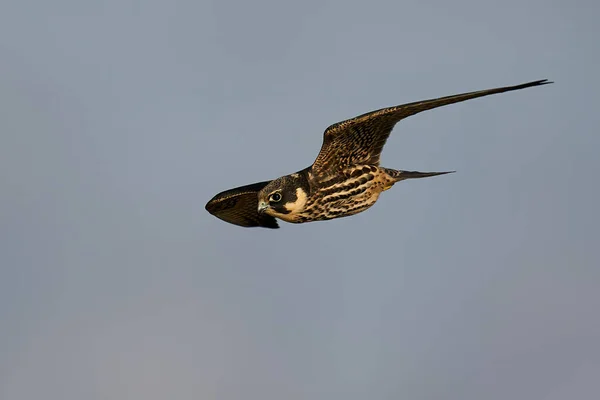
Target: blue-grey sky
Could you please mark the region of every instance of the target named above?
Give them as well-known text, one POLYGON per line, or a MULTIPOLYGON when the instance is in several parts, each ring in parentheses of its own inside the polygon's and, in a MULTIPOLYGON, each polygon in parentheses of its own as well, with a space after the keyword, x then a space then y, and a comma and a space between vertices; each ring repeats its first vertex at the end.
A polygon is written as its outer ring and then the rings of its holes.
POLYGON ((0 5, 0 398, 4 400, 183 399, 265 400, 296 399, 447 399, 476 400, 593 398, 600 392, 599 189, 599 3, 595 1, 416 1, 251 1, 10 1, 0 5), (222 222, 204 211, 205 202, 222 190, 291 173, 313 163, 327 125, 375 109, 417 100, 547 78, 556 84, 471 101, 420 114, 397 125, 381 157, 384 167, 430 171, 457 170, 456 174, 401 183, 383 194, 373 209, 353 217, 301 225, 282 224, 281 230, 244 229, 222 222))

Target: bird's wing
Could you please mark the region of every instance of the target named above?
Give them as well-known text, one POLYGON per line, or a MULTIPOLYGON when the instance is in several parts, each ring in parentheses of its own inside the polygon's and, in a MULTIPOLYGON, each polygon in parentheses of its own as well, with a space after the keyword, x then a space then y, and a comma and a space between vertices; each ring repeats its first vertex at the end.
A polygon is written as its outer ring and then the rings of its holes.
POLYGON ((552 83, 545 80, 539 80, 514 86, 508 86, 466 93, 415 102, 373 111, 332 125, 325 130, 322 147, 312 167, 312 171, 316 174, 329 173, 334 173, 350 165, 363 164, 379 165, 381 151, 385 143, 396 123, 403 119, 420 112, 446 105, 489 95, 552 83))
POLYGON ((216 195, 206 204, 205 209, 213 215, 227 222, 244 227, 262 227, 275 229, 279 227, 275 218, 266 214, 258 214, 258 200, 257 193, 271 181, 265 181, 228 190, 220 193, 216 195))

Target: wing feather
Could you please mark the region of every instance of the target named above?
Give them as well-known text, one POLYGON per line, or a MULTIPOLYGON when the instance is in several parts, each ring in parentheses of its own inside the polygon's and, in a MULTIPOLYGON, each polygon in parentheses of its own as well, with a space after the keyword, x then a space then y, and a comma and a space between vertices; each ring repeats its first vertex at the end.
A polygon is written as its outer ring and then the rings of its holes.
POLYGON ((224 221, 237 225, 245 227, 262 227, 275 229, 279 228, 277 221, 274 217, 264 214, 258 214, 258 202, 257 193, 271 181, 265 181, 228 190, 220 193, 216 195, 206 204, 205 208, 208 212, 224 221))
POLYGON ((322 147, 312 167, 313 173, 318 174, 334 173, 350 165, 363 164, 379 165, 380 154, 393 128, 400 120, 424 111, 451 104, 489 95, 553 83, 546 80, 539 80, 513 86, 508 86, 419 101, 373 111, 332 125, 325 130, 322 147))

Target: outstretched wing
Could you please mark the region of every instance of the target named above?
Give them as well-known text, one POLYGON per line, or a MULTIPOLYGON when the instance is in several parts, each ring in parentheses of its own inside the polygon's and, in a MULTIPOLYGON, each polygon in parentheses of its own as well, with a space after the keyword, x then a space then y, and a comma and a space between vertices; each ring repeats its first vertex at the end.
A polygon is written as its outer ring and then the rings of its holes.
POLYGON ((378 165, 381 152, 385 143, 396 123, 403 119, 420 112, 446 105, 493 94, 516 90, 552 83, 545 80, 540 80, 513 86, 509 86, 478 91, 410 103, 378 110, 364 114, 354 118, 331 125, 325 131, 322 147, 312 167, 314 174, 329 173, 334 173, 347 166, 358 164, 367 164, 378 165))
POLYGON ((258 214, 258 202, 257 193, 271 181, 265 181, 228 190, 220 193, 216 195, 206 204, 205 209, 213 215, 227 222, 244 227, 254 227, 279 228, 277 221, 274 217, 264 214, 258 214))

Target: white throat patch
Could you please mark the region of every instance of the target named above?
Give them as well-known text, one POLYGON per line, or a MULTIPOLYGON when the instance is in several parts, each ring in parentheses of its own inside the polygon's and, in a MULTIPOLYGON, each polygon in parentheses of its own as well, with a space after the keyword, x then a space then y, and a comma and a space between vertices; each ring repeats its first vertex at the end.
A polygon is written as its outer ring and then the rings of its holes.
POLYGON ((290 211, 290 214, 295 214, 299 213, 303 211, 307 201, 307 195, 305 191, 301 188, 296 188, 296 196, 297 198, 295 202, 289 202, 284 205, 286 210, 290 211))
POLYGON ((272 208, 267 208, 266 212, 267 214, 285 221, 293 223, 299 222, 300 215, 304 210, 304 208, 307 202, 307 193, 300 188, 296 188, 296 196, 297 198, 295 202, 291 202, 285 203, 284 207, 290 213, 280 213, 272 208))

